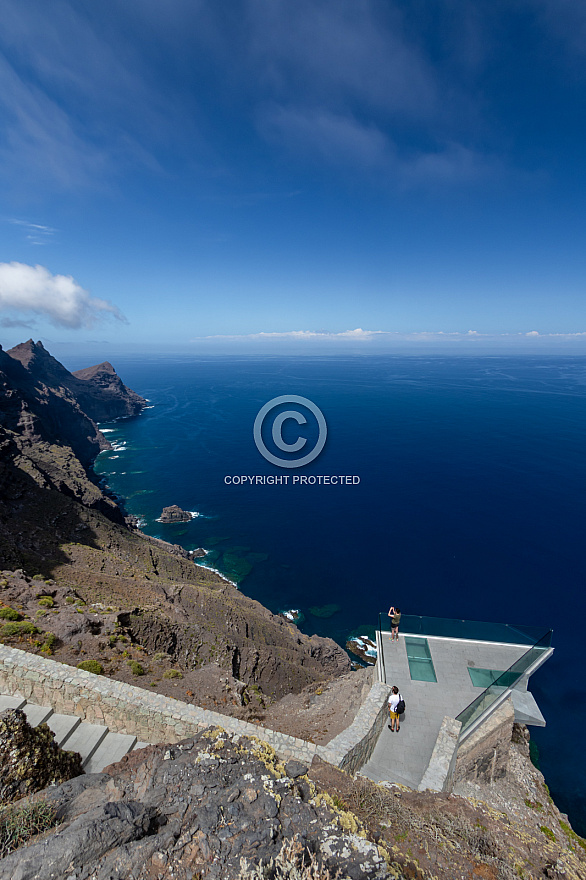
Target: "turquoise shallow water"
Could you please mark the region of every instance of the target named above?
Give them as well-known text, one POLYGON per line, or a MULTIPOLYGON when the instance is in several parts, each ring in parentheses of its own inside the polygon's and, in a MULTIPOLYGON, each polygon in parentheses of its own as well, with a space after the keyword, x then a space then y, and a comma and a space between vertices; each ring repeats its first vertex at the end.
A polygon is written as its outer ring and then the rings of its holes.
MULTIPOLYGON (((553 626, 555 655, 532 680, 532 689, 548 721, 547 729, 534 731, 545 773, 556 800, 581 832, 586 834, 586 760, 580 744, 586 718, 586 689, 582 674, 582 624, 586 610, 586 558, 582 549, 586 510, 586 359, 577 358, 207 358, 148 358, 118 359, 115 365, 127 384, 150 399, 151 408, 135 419, 104 426, 117 448, 99 457, 97 469, 126 501, 128 511, 143 518, 145 531, 192 549, 201 545, 212 552, 205 560, 239 582, 241 589, 275 611, 298 607, 304 616, 302 629, 334 637, 343 645, 352 631, 367 634, 392 601, 408 613, 553 626), (348 485, 226 485, 225 476, 284 474, 258 454, 251 428, 262 404, 283 393, 305 396, 322 408, 329 434, 322 455, 292 476, 351 475, 361 480, 348 485), (169 503, 201 514, 188 524, 162 525, 155 520, 169 503)), ((310 419, 304 428, 290 422, 284 440, 292 443, 301 431, 312 445, 316 428, 310 419)))

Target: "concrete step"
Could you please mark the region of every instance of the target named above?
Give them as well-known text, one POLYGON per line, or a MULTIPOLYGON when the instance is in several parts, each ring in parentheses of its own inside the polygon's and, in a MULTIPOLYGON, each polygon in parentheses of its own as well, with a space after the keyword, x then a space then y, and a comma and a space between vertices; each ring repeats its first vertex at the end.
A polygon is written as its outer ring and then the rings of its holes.
POLYGON ((77 752, 80 754, 84 768, 89 760, 109 733, 108 728, 102 725, 81 722, 74 729, 64 742, 62 746, 65 750, 77 752))
POLYGON ((18 708, 24 711, 30 726, 35 727, 46 722, 54 735, 55 742, 65 750, 78 752, 82 759, 82 765, 86 773, 101 772, 104 767, 118 761, 131 750, 146 747, 150 743, 138 742, 136 736, 110 732, 106 726, 84 722, 79 717, 56 713, 50 708, 27 702, 21 695, 0 695, 0 710, 18 708))
POLYGON ((85 773, 97 773, 102 771, 104 767, 116 762, 120 760, 136 746, 137 738, 132 735, 109 732, 107 734, 93 754, 84 766, 85 773))
POLYGON ((23 709, 29 723, 32 727, 36 727, 43 723, 47 722, 51 715, 53 715, 53 710, 49 707, 45 707, 30 703, 27 702, 23 709))
POLYGON ((23 709, 26 703, 26 699, 20 695, 16 694, 11 696, 5 695, 0 695, 0 712, 9 709, 23 709))
POLYGON ((54 734, 55 742, 63 748, 69 748, 65 744, 66 740, 76 728, 80 725, 81 721, 78 717, 54 713, 47 719, 47 724, 54 734))

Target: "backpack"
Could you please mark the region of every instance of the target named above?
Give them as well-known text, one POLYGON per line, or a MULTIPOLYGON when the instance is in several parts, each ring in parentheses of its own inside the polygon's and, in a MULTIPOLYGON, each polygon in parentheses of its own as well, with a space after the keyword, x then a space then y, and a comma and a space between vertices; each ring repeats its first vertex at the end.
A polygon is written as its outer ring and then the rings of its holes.
POLYGON ((401 697, 399 701, 395 710, 395 712, 399 715, 403 714, 405 711, 406 705, 404 699, 401 697))

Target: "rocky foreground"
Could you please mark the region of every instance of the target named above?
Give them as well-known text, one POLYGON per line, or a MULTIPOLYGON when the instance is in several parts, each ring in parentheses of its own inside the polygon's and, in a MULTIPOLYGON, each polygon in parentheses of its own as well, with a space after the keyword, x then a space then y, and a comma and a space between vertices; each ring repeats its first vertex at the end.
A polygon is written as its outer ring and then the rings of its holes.
MULTIPOLYGON (((530 764, 524 728, 516 727, 507 774, 495 785, 467 784, 466 796, 414 792, 397 785, 377 785, 364 778, 351 776, 315 758, 310 768, 297 761, 280 762, 273 750, 257 738, 232 736, 220 728, 208 728, 196 736, 174 745, 158 745, 135 751, 100 774, 81 775, 21 800, 0 812, 0 849, 6 850, 6 816, 14 809, 21 820, 35 811, 45 824, 23 840, 19 848, 0 859, 0 880, 249 880, 375 880, 519 880, 583 880, 586 875, 586 842, 577 836, 552 802, 540 772, 530 764)), ((0 784, 5 791, 17 775, 25 791, 27 735, 31 760, 38 754, 38 741, 47 731, 26 731, 22 713, 10 709, 0 715, 0 749, 4 741, 2 734, 15 728, 19 743, 18 761, 0 767, 0 784)), ((46 779, 72 776, 70 752, 54 758, 46 779)))
POLYGON ((63 877, 79 880, 112 880, 116 878, 159 878, 229 880, 239 877, 247 861, 251 866, 274 859, 285 844, 297 844, 300 852, 315 855, 319 866, 335 868, 354 880, 388 877, 389 854, 367 838, 366 832, 350 812, 338 808, 308 777, 308 767, 292 760, 283 766, 266 744, 247 738, 230 737, 220 729, 208 729, 198 736, 173 746, 154 746, 131 755, 105 773, 79 777, 45 793, 44 799, 55 811, 60 825, 53 831, 0 861, 0 878, 8 880, 46 880, 63 877))

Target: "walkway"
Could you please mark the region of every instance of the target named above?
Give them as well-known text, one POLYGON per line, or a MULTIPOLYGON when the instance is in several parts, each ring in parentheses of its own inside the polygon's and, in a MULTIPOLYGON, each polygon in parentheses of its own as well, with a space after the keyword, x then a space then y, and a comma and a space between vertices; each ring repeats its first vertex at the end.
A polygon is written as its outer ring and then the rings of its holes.
POLYGON ((106 726, 81 721, 80 717, 55 713, 52 709, 27 702, 25 698, 18 695, 8 696, 0 694, 0 712, 6 709, 22 709, 31 727, 36 727, 45 722, 53 732, 55 742, 65 750, 78 752, 82 759, 82 765, 86 773, 100 773, 106 765, 120 761, 129 751, 145 747, 149 743, 137 742, 136 736, 111 732, 106 726))
POLYGON ((511 645, 431 637, 427 638, 438 682, 413 681, 410 676, 404 637, 400 636, 399 642, 391 642, 389 633, 382 632, 387 684, 397 684, 406 704, 406 711, 398 733, 391 732, 385 724, 371 758, 361 769, 360 773, 377 782, 385 781, 398 782, 416 790, 429 763, 442 721, 445 716, 455 717, 483 691, 483 687, 473 687, 468 670, 469 665, 487 669, 506 670, 527 651, 528 646, 511 645))

